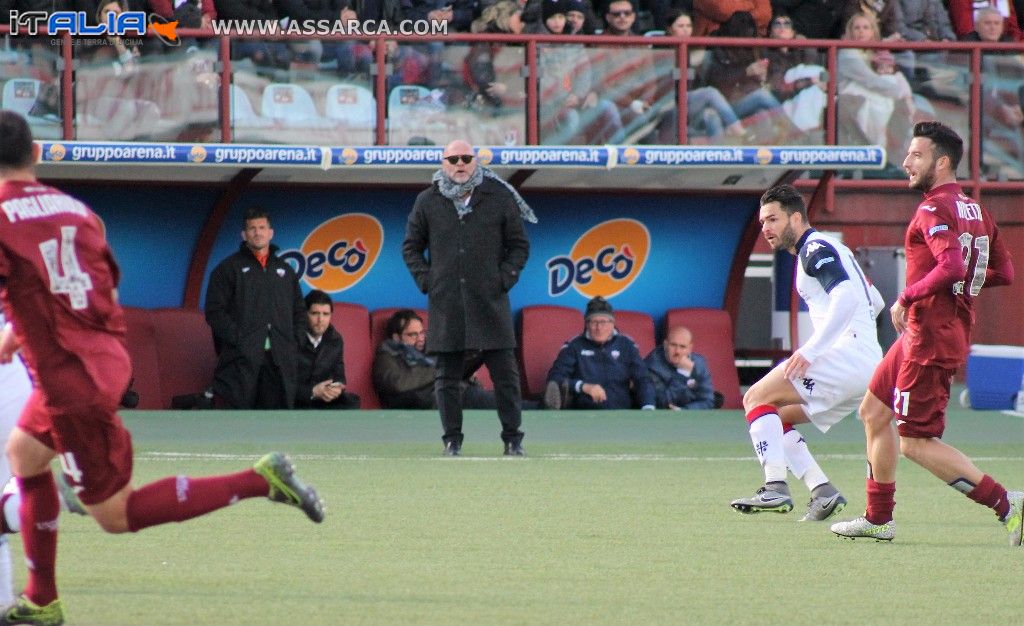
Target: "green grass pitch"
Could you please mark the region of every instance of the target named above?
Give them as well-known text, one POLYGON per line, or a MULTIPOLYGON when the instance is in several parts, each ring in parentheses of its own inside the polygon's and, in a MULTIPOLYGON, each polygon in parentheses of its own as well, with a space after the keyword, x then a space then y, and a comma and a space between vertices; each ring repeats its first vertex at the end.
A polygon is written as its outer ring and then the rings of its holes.
MULTIPOLYGON (((125 536, 104 535, 88 518, 62 515, 58 575, 69 624, 103 625, 566 624, 1002 624, 1019 621, 1024 553, 1009 547, 993 515, 903 459, 896 493, 897 536, 892 544, 836 539, 824 523, 797 523, 808 495, 804 485, 790 481, 797 507, 791 514, 738 515, 728 501, 751 493, 762 483, 740 412, 525 413, 527 459, 502 458, 497 419, 492 412, 468 412, 463 458, 442 459, 437 414, 382 412, 333 413, 126 413, 136 442, 136 485, 170 474, 202 475, 240 470, 271 448, 291 453, 302 477, 317 486, 328 505, 328 519, 318 527, 293 508, 253 499, 188 523, 168 525, 125 536)), ((1024 420, 1015 415, 951 410, 946 438, 1010 488, 1024 488, 1024 420)), ((801 427, 826 472, 851 501, 842 517, 860 515, 864 505, 863 435, 858 421, 849 417, 826 435, 801 427)), ((19 540, 12 536, 17 584, 25 578, 19 540)))

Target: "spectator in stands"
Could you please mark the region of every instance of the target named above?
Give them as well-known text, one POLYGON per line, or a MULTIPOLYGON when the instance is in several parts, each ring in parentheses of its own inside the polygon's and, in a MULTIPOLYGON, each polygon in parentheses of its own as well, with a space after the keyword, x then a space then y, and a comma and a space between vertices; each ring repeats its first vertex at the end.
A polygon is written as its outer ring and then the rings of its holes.
MULTIPOLYGON (((881 145, 887 148, 887 154, 896 159, 905 152, 910 139, 915 110, 910 86, 904 75, 896 70, 895 57, 888 50, 844 48, 839 50, 837 62, 839 103, 837 116, 840 144, 881 145)), ((866 14, 855 14, 847 23, 844 39, 851 41, 880 41, 880 33, 877 20, 866 14)), ((890 168, 894 170, 898 167, 892 162, 890 168)))
POLYGON ((329 295, 319 290, 311 290, 304 299, 308 328, 299 342, 297 371, 296 398, 295 403, 297 408, 330 409, 359 409, 361 397, 346 390, 345 368, 343 359, 344 349, 343 337, 331 324, 333 303, 329 295))
POLYGON ((565 30, 567 34, 578 35, 593 35, 599 28, 599 20, 595 14, 590 0, 568 0, 568 4, 565 15, 567 24, 565 30))
MULTIPOLYGON (((767 81, 772 93, 782 105, 790 119, 802 131, 818 128, 823 124, 823 114, 826 103, 826 92, 827 74, 818 51, 813 48, 783 47, 766 48, 765 56, 768 60, 767 81)), ((773 17, 770 27, 770 38, 775 39, 795 40, 805 38, 795 32, 793 19, 787 14, 782 13, 773 17)))
MULTIPOLYGON (((549 144, 566 144, 577 143, 592 144, 619 143, 623 136, 622 119, 615 104, 599 95, 600 77, 592 68, 589 51, 582 46, 565 44, 555 46, 541 44, 539 57, 540 75, 539 83, 541 107, 540 114, 542 142, 549 144)), ((566 26, 565 14, 575 5, 568 0, 545 0, 541 6, 543 22, 542 30, 532 30, 541 34, 561 34, 566 26)))
MULTIPOLYGON (((255 65, 263 67, 279 67, 286 68, 290 64, 291 56, 287 43, 282 42, 264 41, 256 39, 244 39, 232 41, 232 59, 250 59, 255 65)), ((270 22, 278 21, 282 17, 274 0, 214 0, 217 17, 221 20, 254 20, 270 22)))
MULTIPOLYGON (((476 94, 474 98, 475 104, 492 109, 495 115, 500 114, 505 107, 521 107, 525 97, 522 78, 517 75, 511 76, 504 73, 499 79, 495 61, 505 48, 503 44, 491 42, 476 42, 471 45, 464 63, 464 73, 468 78, 467 83, 473 86, 476 94)), ((518 34, 523 31, 524 25, 521 19, 522 10, 515 0, 500 0, 485 9, 479 19, 473 22, 471 29, 473 33, 495 33, 518 34)), ((516 48, 516 54, 521 56, 521 48, 516 48)))
POLYGON ((902 33, 905 29, 903 13, 899 0, 848 0, 845 5, 842 18, 844 26, 843 38, 845 38, 846 26, 854 15, 863 14, 875 20, 879 34, 879 39, 883 41, 903 41, 902 33))
MULTIPOLYGON (((767 88, 769 62, 761 49, 746 47, 714 47, 709 52, 700 73, 705 84, 715 87, 726 96, 738 118, 742 119, 763 111, 781 113, 781 104, 767 88)), ((750 12, 736 11, 726 21, 712 36, 726 38, 758 38, 757 28, 750 12)))
POLYGON ((685 409, 708 409, 717 408, 715 395, 710 373, 705 359, 702 355, 692 352, 693 338, 690 330, 680 325, 669 330, 661 346, 656 347, 645 359, 654 386, 657 408, 678 410, 685 409))
MULTIPOLYGON (((385 332, 386 337, 377 348, 373 364, 373 383, 382 404, 385 408, 400 409, 438 409, 435 387, 437 359, 424 353, 427 333, 421 317, 411 309, 401 309, 393 314, 386 323, 385 332)), ((462 407, 470 409, 496 409, 495 393, 482 388, 476 378, 459 381, 462 392, 462 407)))
POLYGON ((240 249, 216 266, 210 276, 205 303, 205 316, 213 334, 218 360, 214 376, 213 391, 230 409, 276 409, 293 407, 296 389, 298 339, 307 331, 306 313, 296 273, 290 265, 276 256, 277 246, 271 244, 273 232, 268 211, 254 206, 245 211, 240 249))
POLYGON ((523 220, 537 221, 531 209, 512 187, 477 162, 473 147, 465 140, 454 140, 444 148, 440 170, 433 174, 431 186, 418 195, 408 219, 405 239, 402 245, 403 258, 421 292, 428 295, 429 316, 434 325, 426 343, 426 351, 437 358, 436 394, 444 433, 445 455, 460 456, 462 443, 462 383, 484 363, 493 377, 505 455, 522 456, 521 401, 518 365, 514 354, 515 340, 508 291, 517 283, 530 251, 523 220))
MULTIPOLYGON (((624 141, 655 118, 665 100, 673 98, 666 83, 662 83, 664 89, 659 89, 655 65, 655 51, 647 47, 629 46, 610 46, 606 45, 596 50, 592 62, 608 93, 615 94, 612 100, 617 108, 624 128, 623 136, 618 141, 624 141)), ((636 35, 635 29, 637 10, 630 0, 613 0, 609 3, 605 17, 605 35, 624 37, 636 35)), ((669 66, 664 65, 666 75, 670 75, 669 66)))
POLYGON ((1005 37, 1007 41, 1017 41, 1022 39, 1022 33, 1019 21, 1019 12, 1012 2, 1005 0, 948 0, 948 10, 953 30, 960 39, 969 41, 978 39, 971 39, 967 36, 972 32, 980 33, 978 26, 980 14, 983 9, 996 10, 1003 22, 1002 33, 1001 37, 1005 37))
MULTIPOLYGON (((750 14, 755 24, 753 34, 748 36, 765 36, 772 16, 772 8, 770 0, 694 0, 693 4, 694 28, 696 36, 708 36, 719 30, 736 12, 744 12, 750 14)), ((734 34, 728 36, 738 36, 734 34)))
POLYGON ((169 21, 179 21, 179 28, 196 28, 211 29, 213 19, 217 19, 216 7, 213 0, 148 0, 149 10, 169 21))
POLYGON ((903 18, 903 28, 900 33, 904 41, 955 41, 957 37, 950 22, 950 16, 942 0, 899 0, 899 4, 903 18))
POLYGON ((459 32, 468 32, 474 19, 480 15, 479 0, 402 0, 401 7, 401 13, 404 19, 417 20, 429 20, 435 22, 447 22, 450 29, 459 32))
MULTIPOLYGON (((714 87, 699 86, 696 78, 698 69, 706 55, 706 49, 702 47, 690 47, 689 52, 687 74, 687 138, 696 136, 707 137, 713 142, 721 142, 724 136, 740 137, 744 136, 744 129, 732 107, 722 93, 714 87)), ((655 130, 654 143, 665 145, 678 144, 678 107, 672 107, 664 113, 655 130)), ((693 25, 690 14, 680 9, 671 9, 668 13, 669 26, 666 35, 686 39, 692 37, 693 25)), ((675 81, 659 77, 674 94, 675 81)))
MULTIPOLYGON (((1015 169, 1012 178, 1024 177, 1024 111, 1021 104, 1024 99, 1024 85, 1019 81, 1024 72, 1024 66, 1019 55, 1012 52, 991 51, 982 54, 982 110, 981 121, 983 134, 982 149, 982 165, 987 175, 998 178, 1007 173, 1002 170, 1007 166, 1015 169)), ((998 9, 986 7, 978 11, 974 20, 976 30, 964 37, 964 40, 996 43, 1013 41, 1012 36, 1004 32, 1006 21, 998 9)))
POLYGON ((565 343, 559 352, 548 374, 544 400, 545 407, 555 409, 569 408, 578 409, 629 409, 638 406, 644 409, 655 409, 655 390, 646 364, 633 340, 615 330, 614 312, 611 304, 600 295, 588 301, 585 313, 585 327, 583 333, 565 343), (632 393, 638 398, 635 402, 632 393))
POLYGON ((810 39, 825 39, 840 38, 844 24, 842 16, 844 6, 848 4, 848 0, 771 0, 773 16, 788 15, 792 20, 795 33, 810 39))
MULTIPOLYGON (((107 34, 106 39, 108 45, 100 45, 92 46, 91 62, 96 63, 109 62, 113 64, 115 75, 132 72, 137 69, 137 60, 142 55, 137 45, 132 45, 119 35, 107 34)), ((95 24, 107 23, 109 13, 119 14, 129 9, 123 0, 101 0, 97 4, 94 14, 95 24)))

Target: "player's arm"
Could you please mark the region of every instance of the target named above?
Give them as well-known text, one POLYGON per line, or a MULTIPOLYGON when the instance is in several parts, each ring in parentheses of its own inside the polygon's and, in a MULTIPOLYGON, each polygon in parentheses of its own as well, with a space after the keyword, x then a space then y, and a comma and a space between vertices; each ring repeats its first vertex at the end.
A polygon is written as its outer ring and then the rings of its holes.
POLYGON ((798 260, 802 265, 805 273, 818 281, 824 291, 829 294, 829 305, 823 325, 816 328, 812 335, 787 361, 783 371, 788 378, 802 378, 808 367, 835 342, 852 319, 859 303, 860 296, 842 263, 839 253, 826 242, 820 242, 809 255, 801 252, 798 260))

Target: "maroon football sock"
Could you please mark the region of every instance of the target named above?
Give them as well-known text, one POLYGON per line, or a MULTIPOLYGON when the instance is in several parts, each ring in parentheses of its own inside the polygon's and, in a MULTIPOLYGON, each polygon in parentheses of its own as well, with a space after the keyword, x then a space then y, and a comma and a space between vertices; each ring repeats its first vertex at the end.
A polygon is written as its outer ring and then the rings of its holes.
POLYGON ((870 478, 866 478, 867 509, 865 515, 868 522, 878 525, 885 524, 893 519, 895 483, 879 483, 870 478))
POLYGON ((988 507, 994 510, 1000 520, 1004 519, 1009 511, 1009 503, 1006 490, 1002 485, 986 474, 974 489, 966 494, 971 500, 988 507))
POLYGON ((167 477, 143 486, 130 494, 127 505, 128 528, 133 532, 149 527, 170 522, 179 522, 194 518, 230 505, 241 499, 268 495, 269 487, 265 479, 251 469, 233 474, 200 478, 194 478, 185 476, 167 477))
POLYGON ((60 510, 56 486, 51 472, 48 470, 36 476, 18 479, 21 496, 20 517, 25 558, 28 565, 28 574, 24 594, 29 600, 38 605, 45 606, 57 598, 55 571, 57 540, 58 517, 60 510))

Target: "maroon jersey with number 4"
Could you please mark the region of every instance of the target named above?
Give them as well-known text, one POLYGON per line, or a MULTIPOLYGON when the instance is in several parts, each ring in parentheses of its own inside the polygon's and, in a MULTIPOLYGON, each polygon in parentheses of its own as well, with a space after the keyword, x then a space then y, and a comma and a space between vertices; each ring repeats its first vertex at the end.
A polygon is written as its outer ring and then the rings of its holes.
POLYGON ((918 207, 907 229, 905 240, 907 293, 914 292, 914 285, 923 280, 937 265, 937 258, 947 250, 958 250, 964 262, 963 274, 955 282, 912 302, 909 309, 908 331, 903 338, 906 359, 917 363, 953 369, 961 366, 967 357, 974 318, 973 301, 983 287, 1007 284, 1012 273, 1011 257, 999 236, 999 230, 989 214, 977 202, 965 195, 957 183, 949 183, 930 190, 918 207))
POLYGON ((105 238, 102 222, 85 204, 51 187, 35 182, 9 181, 0 184, 0 279, 3 285, 0 295, 36 381, 46 397, 46 405, 57 408, 117 402, 129 383, 131 366, 124 342, 126 328, 123 313, 117 302, 115 289, 119 279, 119 270, 105 238))

